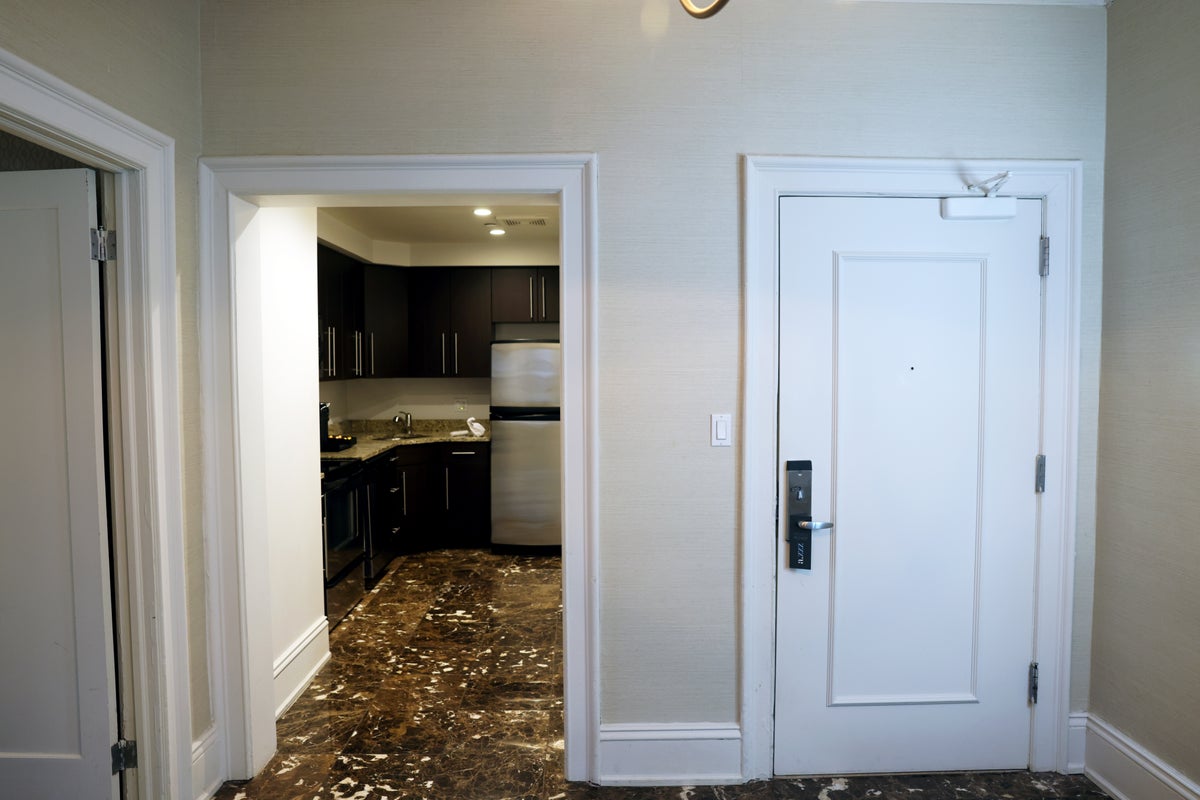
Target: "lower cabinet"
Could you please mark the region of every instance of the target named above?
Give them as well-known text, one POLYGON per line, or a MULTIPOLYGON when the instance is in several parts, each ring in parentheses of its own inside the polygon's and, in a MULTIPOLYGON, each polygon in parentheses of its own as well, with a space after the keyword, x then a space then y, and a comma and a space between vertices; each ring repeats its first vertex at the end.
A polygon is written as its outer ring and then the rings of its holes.
POLYGON ((441 450, 442 477, 444 485, 444 514, 442 526, 447 546, 470 547, 482 547, 490 545, 490 444, 485 442, 450 443, 437 445, 441 450))
POLYGON ((368 535, 367 580, 375 580, 394 555, 448 547, 486 547, 490 542, 490 445, 485 442, 400 445, 369 462, 370 531, 368 535))

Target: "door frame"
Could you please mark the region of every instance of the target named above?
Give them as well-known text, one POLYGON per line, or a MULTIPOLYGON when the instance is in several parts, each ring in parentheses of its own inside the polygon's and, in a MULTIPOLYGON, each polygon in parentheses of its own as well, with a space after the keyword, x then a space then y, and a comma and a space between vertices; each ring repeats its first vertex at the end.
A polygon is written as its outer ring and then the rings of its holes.
POLYGON ((128 602, 132 625, 124 634, 134 662, 124 666, 135 706, 132 713, 140 739, 136 786, 139 797, 192 797, 190 762, 192 749, 184 556, 176 314, 174 140, 0 48, 0 129, 114 174, 118 228, 117 323, 120 449, 124 459, 124 527, 113 532, 127 554, 122 572, 128 579, 116 588, 128 602))
POLYGON ((254 577, 266 574, 266 545, 247 536, 239 498, 258 490, 244 483, 239 471, 239 404, 245 388, 237 386, 234 237, 238 224, 259 205, 316 206, 334 196, 362 198, 363 205, 399 204, 386 198, 444 194, 531 194, 557 198, 561 213, 563 452, 563 502, 564 708, 566 776, 569 780, 596 780, 599 715, 597 563, 597 243, 596 156, 592 154, 527 155, 248 157, 205 158, 200 161, 200 307, 202 383, 204 397, 204 524, 209 583, 212 687, 216 706, 216 736, 226 779, 249 778, 262 768, 276 749, 269 608, 264 582, 254 577))
POLYGON ((779 314, 779 197, 792 195, 809 196, 940 197, 973 195, 965 186, 1009 171, 1003 194, 1043 200, 1044 234, 1050 237, 1050 270, 1046 283, 1042 451, 1047 457, 1046 490, 1040 500, 1034 648, 1040 671, 1040 698, 1032 713, 1030 768, 1066 772, 1068 765, 1071 634, 1077 501, 1080 338, 1079 301, 1081 281, 1082 167, 1078 161, 869 159, 772 156, 744 156, 744 195, 743 380, 741 401, 743 498, 741 507, 743 628, 741 709, 743 725, 743 778, 768 778, 773 774, 777 543, 779 314))

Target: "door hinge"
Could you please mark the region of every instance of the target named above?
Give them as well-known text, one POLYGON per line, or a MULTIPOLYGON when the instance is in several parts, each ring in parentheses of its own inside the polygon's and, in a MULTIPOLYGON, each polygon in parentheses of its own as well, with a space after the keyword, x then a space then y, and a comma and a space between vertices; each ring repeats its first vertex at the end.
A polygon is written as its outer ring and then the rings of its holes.
POLYGON ((137 753, 137 745, 135 740, 127 740, 121 739, 112 745, 111 751, 112 757, 112 774, 117 774, 127 769, 136 768, 138 764, 137 753))
POLYGON ((1046 457, 1043 453, 1036 456, 1035 477, 1035 493, 1044 493, 1046 481, 1046 457))
POLYGON ((1028 674, 1028 702, 1031 704, 1037 704, 1038 700, 1038 691, 1039 667, 1038 662, 1030 662, 1028 674))
POLYGON ((91 260, 98 261, 107 261, 115 258, 117 243, 115 231, 108 230, 101 226, 97 229, 95 228, 90 230, 91 260))
POLYGON ((1050 241, 1049 237, 1041 237, 1040 242, 1039 269, 1039 276, 1044 277, 1049 276, 1050 266, 1050 241))

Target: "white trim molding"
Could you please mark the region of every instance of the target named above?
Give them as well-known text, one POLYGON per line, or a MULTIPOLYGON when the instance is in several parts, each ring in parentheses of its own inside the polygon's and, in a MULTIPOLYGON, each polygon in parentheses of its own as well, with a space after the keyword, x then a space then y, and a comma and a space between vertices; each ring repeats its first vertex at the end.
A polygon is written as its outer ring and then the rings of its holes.
POLYGON ((1087 754, 1086 775, 1106 792, 1118 800, 1200 800, 1200 785, 1164 762, 1140 744, 1095 715, 1089 715, 1087 722, 1087 754))
POLYGON ((214 796, 223 784, 222 769, 222 760, 218 748, 217 730, 215 726, 211 726, 192 744, 191 773, 192 792, 189 796, 195 800, 206 800, 214 796))
POLYGON ((1081 774, 1085 772, 1086 760, 1086 747, 1088 716, 1087 712, 1073 712, 1069 715, 1068 724, 1069 731, 1068 735, 1067 760, 1066 772, 1070 774, 1081 774))
POLYGON ((330 660, 329 637, 329 626, 326 617, 322 615, 276 659, 273 665, 273 683, 276 702, 275 715, 276 719, 282 716, 311 682, 319 670, 330 660))
POLYGON ((599 784, 604 785, 657 786, 734 784, 743 782, 741 763, 741 728, 735 723, 666 723, 662 724, 608 724, 600 727, 599 784))
POLYGON ((338 205, 413 205, 437 195, 510 195, 558 202, 560 208, 563 465, 564 706, 566 777, 570 780, 596 780, 598 730, 597 473, 597 238, 596 157, 590 153, 493 156, 260 157, 202 159, 200 166, 200 308, 202 387, 206 399, 203 431, 205 520, 213 644, 211 649, 217 722, 229 778, 249 778, 264 765, 275 749, 269 623, 269 602, 255 588, 254 576, 266 574, 266 545, 248 534, 240 498, 255 490, 239 472, 239 404, 245 387, 238 387, 237 328, 232 302, 237 295, 233 245, 241 226, 263 205, 316 207, 336 196, 338 205))
POLYGON ((125 537, 128 585, 117 588, 128 597, 132 627, 127 633, 133 662, 129 667, 135 706, 133 716, 139 742, 138 795, 144 798, 191 796, 191 725, 182 508, 181 439, 177 363, 174 147, 173 140, 0 48, 0 128, 115 175, 117 217, 119 221, 117 299, 121 448, 124 456, 125 526, 113 534, 125 537))
POLYGON ((1046 333, 1043 444, 1048 463, 1045 493, 1041 496, 1035 654, 1040 666, 1041 698, 1034 710, 1030 762, 1032 770, 1068 770, 1069 694, 1076 507, 1077 444, 1082 206, 1082 171, 1079 162, 1012 160, 971 161, 747 156, 744 163, 744 248, 743 381, 740 414, 743 433, 741 526, 742 558, 742 664, 743 776, 749 780, 773 775, 774 651, 777 530, 775 513, 778 484, 778 201, 783 195, 949 197, 971 195, 965 186, 1006 170, 1005 194, 1044 200, 1045 234, 1051 238, 1049 275, 1046 280, 1046 333))

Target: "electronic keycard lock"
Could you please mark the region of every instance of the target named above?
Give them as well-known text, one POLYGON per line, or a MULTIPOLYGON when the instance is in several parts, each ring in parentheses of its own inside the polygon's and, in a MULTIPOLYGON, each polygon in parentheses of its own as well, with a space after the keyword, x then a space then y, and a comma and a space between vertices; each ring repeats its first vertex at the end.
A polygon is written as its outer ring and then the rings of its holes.
POLYGON ((817 530, 825 530, 834 527, 832 522, 813 522, 811 514, 812 472, 812 462, 808 460, 786 462, 787 485, 786 516, 787 522, 786 539, 788 547, 788 568, 811 570, 812 531, 817 530))

